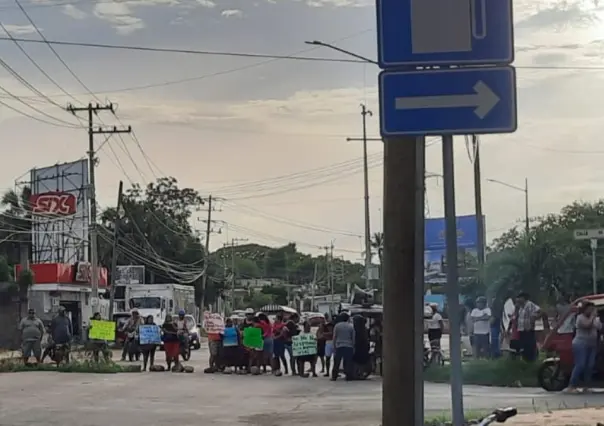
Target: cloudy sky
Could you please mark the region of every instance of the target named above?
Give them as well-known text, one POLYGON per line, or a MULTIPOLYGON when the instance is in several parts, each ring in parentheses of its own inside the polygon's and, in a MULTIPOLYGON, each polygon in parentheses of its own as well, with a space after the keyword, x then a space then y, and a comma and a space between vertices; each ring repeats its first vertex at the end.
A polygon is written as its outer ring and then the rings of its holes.
MULTIPOLYGON (((368 120, 369 137, 378 137, 377 70, 372 65, 311 61, 276 60, 191 54, 178 54, 57 46, 56 51, 79 79, 100 99, 117 103, 120 122, 132 125, 142 149, 154 164, 151 170, 135 141, 127 135, 107 141, 99 152, 98 191, 101 205, 113 205, 119 180, 145 181, 166 174, 206 194, 227 198, 214 218, 230 223, 212 238, 216 249, 229 237, 276 245, 293 240, 304 250, 315 252, 334 239, 337 254, 353 259, 361 258, 363 221, 361 145, 345 138, 361 136, 360 102, 365 102, 375 115, 368 120)), ((576 199, 594 200, 600 196, 599 185, 604 177, 602 140, 604 81, 604 6, 592 1, 548 1, 520 0, 515 2, 516 42, 519 94, 519 129, 514 135, 483 137, 483 175, 518 186, 529 180, 531 215, 550 213, 576 199)), ((374 3, 369 0, 144 0, 125 1, 59 0, 23 0, 22 5, 47 39, 202 50, 343 58, 339 54, 305 45, 304 40, 323 40, 373 58, 376 53, 374 3)), ((0 57, 20 77, 20 81, 5 69, 0 70, 0 137, 4 154, 0 174, 0 188, 10 188, 29 168, 78 159, 87 150, 87 134, 59 105, 95 100, 44 44, 22 43, 23 49, 57 85, 51 82, 12 41, 0 41, 0 57), (11 108, 52 124, 41 122, 14 112, 11 108)), ((524 215, 523 193, 484 182, 484 204, 489 240, 516 223, 524 215)), ((472 167, 462 138, 456 141, 457 213, 473 214, 472 167)), ((381 141, 370 141, 371 230, 380 231, 382 194, 381 141)), ((0 0, 1 22, 12 37, 41 38, 13 0, 0 0)), ((442 215, 442 186, 435 178, 428 181, 428 210, 433 218, 442 215)), ((441 144, 432 142, 428 150, 428 171, 441 172, 441 144)), ((112 115, 103 114, 105 124, 120 124, 112 115)))

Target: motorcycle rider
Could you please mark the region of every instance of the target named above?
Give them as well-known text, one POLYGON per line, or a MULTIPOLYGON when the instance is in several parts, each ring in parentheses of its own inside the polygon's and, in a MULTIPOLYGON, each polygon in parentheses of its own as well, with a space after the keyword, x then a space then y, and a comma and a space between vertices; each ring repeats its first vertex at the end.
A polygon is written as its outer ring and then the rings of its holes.
POLYGON ((126 361, 126 355, 128 355, 130 361, 132 361, 134 356, 138 362, 140 358, 140 354, 136 340, 138 339, 139 326, 144 324, 143 320, 140 316, 138 309, 132 309, 130 319, 125 323, 124 328, 125 333, 126 332, 127 336, 122 353, 122 361, 126 361))
POLYGON ((189 342, 189 332, 186 321, 185 316, 186 314, 184 310, 180 310, 178 313, 178 317, 176 320, 176 325, 177 331, 181 346, 181 354, 183 349, 188 348, 189 342))
POLYGON ((61 306, 60 305, 57 316, 52 319, 50 327, 50 332, 52 340, 52 346, 51 351, 55 349, 59 345, 66 345, 68 350, 73 336, 73 331, 72 324, 68 316, 67 317, 65 307, 61 306))

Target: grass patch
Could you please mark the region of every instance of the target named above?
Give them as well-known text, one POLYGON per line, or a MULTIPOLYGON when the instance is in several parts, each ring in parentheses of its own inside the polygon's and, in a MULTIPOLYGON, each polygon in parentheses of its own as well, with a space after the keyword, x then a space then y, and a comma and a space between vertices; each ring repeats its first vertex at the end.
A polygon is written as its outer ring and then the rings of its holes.
MULTIPOLYGON (((452 420, 450 413, 444 413, 436 415, 426 416, 424 420, 424 426, 441 426, 450 424, 452 420)), ((465 416, 466 423, 472 423, 476 421, 480 420, 490 413, 485 412, 475 411, 466 411, 465 416)))
MULTIPOLYGON (((489 386, 512 387, 538 387, 537 372, 540 362, 528 363, 520 359, 505 358, 496 360, 475 360, 464 363, 462 368, 463 374, 463 382, 467 384, 489 386)), ((449 364, 442 367, 430 366, 424 373, 424 380, 431 382, 442 383, 450 383, 451 379, 451 368, 449 364)))
POLYGON ((133 372, 140 372, 142 368, 138 365, 134 365, 122 366, 111 361, 105 362, 94 362, 90 360, 73 360, 69 363, 58 366, 50 363, 27 365, 20 360, 9 359, 0 361, 0 373, 43 371, 48 371, 68 373, 83 373, 106 374, 111 374, 133 372))

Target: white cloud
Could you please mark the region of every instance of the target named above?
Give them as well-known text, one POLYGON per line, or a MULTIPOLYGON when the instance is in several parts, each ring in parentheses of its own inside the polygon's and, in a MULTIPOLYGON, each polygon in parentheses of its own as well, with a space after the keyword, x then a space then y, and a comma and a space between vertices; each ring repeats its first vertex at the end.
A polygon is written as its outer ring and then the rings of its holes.
POLYGON ((214 8, 216 5, 216 3, 210 0, 196 0, 198 4, 199 4, 204 7, 210 8, 214 8))
POLYGON ((75 6, 70 4, 63 6, 62 10, 64 14, 71 17, 75 19, 84 19, 89 16, 88 15, 88 14, 75 6))
MULTIPOLYGON (((36 28, 32 25, 20 25, 4 24, 4 28, 5 28, 7 32, 14 36, 17 35, 23 35, 37 33, 36 28)), ((4 31, 0 30, 0 34, 4 34, 4 31)), ((42 30, 40 27, 39 29, 41 32, 42 30)))
POLYGON ((94 13, 98 18, 110 22, 119 34, 127 35, 137 30, 144 28, 145 26, 144 22, 140 18, 133 16, 132 12, 128 5, 123 3, 97 3, 94 8, 94 13))
POLYGON ((243 16, 243 12, 241 10, 235 9, 227 9, 229 10, 224 10, 221 12, 221 16, 228 18, 231 17, 241 17, 243 16))

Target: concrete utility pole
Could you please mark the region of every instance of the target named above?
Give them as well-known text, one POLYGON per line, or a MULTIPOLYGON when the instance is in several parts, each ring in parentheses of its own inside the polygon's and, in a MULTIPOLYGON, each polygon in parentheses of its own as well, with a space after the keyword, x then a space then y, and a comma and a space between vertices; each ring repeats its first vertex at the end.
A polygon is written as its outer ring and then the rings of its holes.
POLYGON ((202 294, 200 304, 200 311, 201 320, 203 317, 203 313, 205 309, 205 299, 207 284, 208 273, 208 269, 209 263, 208 263, 210 251, 209 247, 210 243, 210 236, 212 232, 212 224, 216 222, 212 220, 212 212, 216 210, 212 202, 218 201, 222 201, 222 199, 216 198, 209 195, 207 199, 207 219, 201 221, 206 223, 206 233, 204 251, 204 265, 205 271, 202 277, 202 294))
POLYGON ((365 212, 364 216, 365 234, 365 284, 367 291, 372 289, 371 275, 370 277, 372 258, 371 242, 370 223, 370 213, 369 190, 368 167, 367 138, 366 120, 367 115, 371 116, 374 114, 363 104, 361 104, 362 125, 363 139, 363 158, 364 180, 364 206, 365 212))
POLYGON ((116 286, 117 264, 118 252, 119 230, 121 219, 121 210, 123 199, 123 181, 119 181, 118 194, 116 209, 116 214, 114 222, 114 236, 112 248, 111 280, 109 314, 109 320, 113 320, 114 305, 116 286))
POLYGON ((75 115, 79 112, 87 111, 88 115, 88 124, 89 144, 88 148, 89 166, 90 188, 89 194, 90 204, 90 223, 89 227, 90 239, 91 286, 91 297, 98 300, 98 283, 99 279, 98 262, 98 233, 96 221, 97 215, 95 168, 97 160, 94 143, 94 134, 106 134, 111 135, 125 133, 132 133, 131 125, 124 129, 119 129, 115 126, 111 127, 94 127, 94 117, 100 111, 109 111, 115 114, 114 105, 111 103, 104 105, 90 103, 85 107, 76 107, 70 104, 65 109, 75 115))
MULTIPOLYGON (((480 143, 478 135, 472 135, 472 146, 474 154, 473 162, 474 174, 475 211, 477 231, 477 253, 479 266, 483 267, 485 260, 485 229, 482 210, 481 174, 480 155, 480 143)), ((485 278, 480 274, 481 280, 485 278)))
POLYGON ((524 193, 525 203, 525 234, 528 241, 530 230, 529 202, 528 179, 529 178, 525 178, 524 187, 514 185, 495 179, 485 179, 489 182, 498 184, 524 193))

